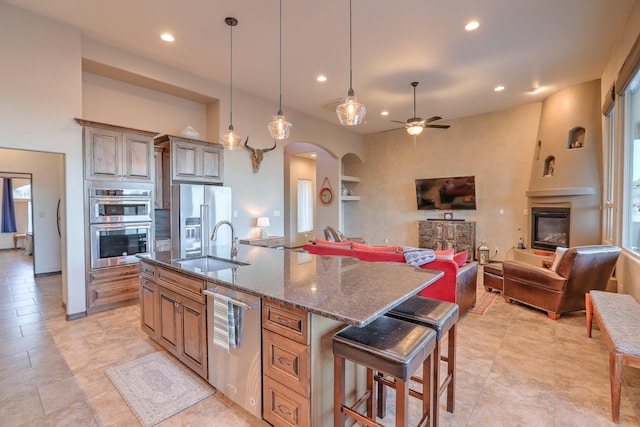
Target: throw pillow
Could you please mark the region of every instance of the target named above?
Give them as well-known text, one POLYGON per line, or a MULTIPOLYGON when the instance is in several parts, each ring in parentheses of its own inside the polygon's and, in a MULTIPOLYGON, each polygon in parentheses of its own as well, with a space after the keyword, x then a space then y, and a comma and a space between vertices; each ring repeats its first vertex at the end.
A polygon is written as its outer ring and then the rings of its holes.
POLYGON ((467 261, 468 256, 468 252, 466 251, 461 251, 463 252, 456 253, 453 258, 454 260, 458 265, 460 267, 464 266, 467 261))
POLYGON ((550 270, 556 272, 564 254, 565 254, 568 249, 569 248, 561 247, 557 247, 555 252, 554 257, 550 270))
POLYGON ((353 248, 352 247, 351 242, 348 241, 344 242, 335 242, 318 238, 316 238, 315 243, 316 241, 316 245, 323 246, 343 247, 349 249, 353 248))
POLYGON ((434 251, 437 260, 438 259, 446 259, 453 260, 454 258, 454 249, 450 249, 446 250, 434 251))
POLYGON ((397 253, 397 246, 371 246, 366 244, 362 244, 357 242, 351 242, 353 250, 354 249, 366 251, 374 252, 397 253))

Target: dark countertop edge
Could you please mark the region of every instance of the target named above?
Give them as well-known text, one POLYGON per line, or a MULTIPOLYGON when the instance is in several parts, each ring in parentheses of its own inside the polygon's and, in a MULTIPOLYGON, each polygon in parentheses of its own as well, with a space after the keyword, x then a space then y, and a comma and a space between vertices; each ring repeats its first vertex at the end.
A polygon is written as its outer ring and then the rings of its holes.
POLYGON ((392 307, 405 301, 428 286, 435 281, 444 275, 443 271, 421 269, 416 266, 416 271, 433 273, 435 275, 414 292, 408 294, 394 302, 394 303, 382 308, 367 319, 363 321, 329 312, 319 310, 311 306, 303 305, 268 294, 250 289, 243 286, 224 281, 167 263, 145 255, 138 255, 138 258, 156 265, 161 266, 206 282, 214 283, 237 291, 295 308, 327 318, 352 325, 358 327, 362 327, 366 326, 389 311, 392 307))

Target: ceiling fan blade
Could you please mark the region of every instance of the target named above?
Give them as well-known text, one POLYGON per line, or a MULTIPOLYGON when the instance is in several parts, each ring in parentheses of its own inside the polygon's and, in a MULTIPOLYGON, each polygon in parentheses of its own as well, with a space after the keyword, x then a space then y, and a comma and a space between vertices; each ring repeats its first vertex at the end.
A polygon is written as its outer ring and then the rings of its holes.
POLYGON ((443 118, 438 116, 434 116, 425 120, 425 123, 430 123, 434 121, 440 120, 443 118))
POLYGON ((407 129, 403 127, 404 128, 395 128, 382 131, 381 131, 382 133, 387 132, 393 131, 401 129, 407 129))
POLYGON ((442 129, 446 129, 450 128, 450 125, 425 125, 426 128, 433 128, 442 129))
POLYGON ((406 122, 402 121, 390 120, 391 122, 398 123, 405 125, 406 125, 406 122))

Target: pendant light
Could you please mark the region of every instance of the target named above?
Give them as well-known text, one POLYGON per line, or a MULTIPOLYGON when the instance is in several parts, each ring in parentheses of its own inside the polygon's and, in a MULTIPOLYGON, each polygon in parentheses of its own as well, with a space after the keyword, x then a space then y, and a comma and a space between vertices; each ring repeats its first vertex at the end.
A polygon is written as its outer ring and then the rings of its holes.
POLYGON ((225 22, 230 28, 230 122, 228 132, 220 139, 225 149, 232 150, 240 146, 240 137, 235 133, 232 122, 233 96, 233 43, 232 39, 233 27, 238 25, 238 19, 231 17, 225 18, 225 22))
POLYGON ((273 121, 268 124, 268 128, 272 138, 276 140, 282 140, 287 139, 293 126, 290 122, 287 122, 282 110, 282 0, 280 0, 280 15, 279 19, 280 23, 279 32, 279 53, 280 61, 279 68, 280 66, 279 77, 280 92, 279 99, 279 108, 277 114, 273 121))
POLYGON ((352 23, 351 0, 349 2, 349 46, 350 66, 349 77, 350 85, 347 96, 344 103, 341 104, 337 107, 336 112, 342 125, 359 125, 364 119, 366 112, 366 107, 362 104, 358 103, 352 87, 352 23))

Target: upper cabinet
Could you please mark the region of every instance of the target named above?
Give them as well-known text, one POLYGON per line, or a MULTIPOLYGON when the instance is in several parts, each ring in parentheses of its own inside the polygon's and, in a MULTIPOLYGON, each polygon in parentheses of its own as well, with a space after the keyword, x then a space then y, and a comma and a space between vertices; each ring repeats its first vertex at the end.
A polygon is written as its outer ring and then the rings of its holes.
POLYGON ((171 176, 171 182, 181 182, 211 184, 219 184, 223 183, 224 160, 223 151, 223 146, 220 144, 201 141, 182 137, 168 135, 164 135, 155 139, 155 145, 158 147, 163 147, 165 151, 169 153, 169 165, 170 172, 164 170, 165 176, 171 176))
POLYGON ((117 181, 124 181, 152 183, 153 136, 157 134, 156 132, 143 131, 95 122, 77 119, 78 123, 84 126, 85 179, 90 180, 117 181))

